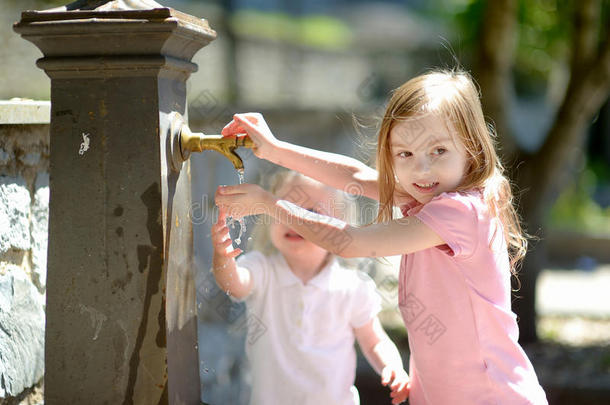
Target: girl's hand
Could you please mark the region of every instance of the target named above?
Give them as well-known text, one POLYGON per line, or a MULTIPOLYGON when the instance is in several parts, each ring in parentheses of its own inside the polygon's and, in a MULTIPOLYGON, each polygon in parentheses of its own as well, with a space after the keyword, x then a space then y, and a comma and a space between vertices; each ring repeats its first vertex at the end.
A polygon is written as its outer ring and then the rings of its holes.
POLYGON ((234 249, 232 244, 232 240, 230 236, 229 229, 226 224, 227 213, 225 209, 221 208, 220 207, 217 222, 211 227, 211 237, 214 250, 215 253, 225 259, 232 259, 242 253, 242 250, 238 248, 234 249))
POLYGON ((243 184, 231 186, 219 186, 215 195, 215 204, 228 215, 236 219, 239 219, 245 216, 263 214, 271 214, 271 209, 275 203, 275 198, 273 195, 257 185, 251 184, 243 184))
POLYGON ((224 136, 235 136, 239 134, 247 133, 254 143, 252 150, 257 157, 268 160, 271 153, 279 141, 275 138, 264 119, 260 113, 246 113, 242 114, 235 114, 232 121, 225 126, 220 133, 224 136))
POLYGON ((395 369, 389 366, 385 366, 382 371, 382 385, 390 387, 391 391, 390 396, 392 399, 392 404, 399 404, 405 401, 409 395, 410 387, 410 380, 408 375, 404 369, 395 369))

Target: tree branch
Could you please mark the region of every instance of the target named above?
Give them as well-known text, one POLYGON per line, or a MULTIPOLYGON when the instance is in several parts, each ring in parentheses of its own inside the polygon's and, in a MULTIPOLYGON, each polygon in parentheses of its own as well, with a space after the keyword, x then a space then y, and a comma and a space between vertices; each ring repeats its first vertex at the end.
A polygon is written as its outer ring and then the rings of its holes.
MULTIPOLYGON (((599 110, 610 94, 610 30, 607 30, 606 37, 598 54, 591 58, 589 63, 581 65, 571 72, 570 81, 563 101, 558 111, 554 122, 543 145, 526 163, 526 170, 522 171, 519 183, 520 187, 523 191, 528 191, 522 202, 523 211, 528 217, 529 222, 541 222, 544 215, 544 208, 549 206, 556 198, 567 175, 574 165, 579 156, 574 152, 583 146, 586 136, 587 125, 595 113, 599 110)), ((609 26, 610 18, 604 23, 609 26)), ((592 31, 590 26, 586 31, 592 31)))
POLYGON ((494 122, 499 141, 503 148, 502 152, 503 156, 511 156, 516 152, 517 146, 512 136, 508 122, 508 108, 511 104, 511 100, 513 93, 513 86, 511 69, 513 65, 517 38, 517 0, 488 0, 486 6, 482 24, 477 58, 476 75, 477 81, 481 89, 483 109, 486 116, 494 122))
POLYGON ((595 57, 597 49, 601 5, 599 0, 580 0, 574 10, 571 64, 571 72, 579 74, 583 66, 588 66, 595 57))

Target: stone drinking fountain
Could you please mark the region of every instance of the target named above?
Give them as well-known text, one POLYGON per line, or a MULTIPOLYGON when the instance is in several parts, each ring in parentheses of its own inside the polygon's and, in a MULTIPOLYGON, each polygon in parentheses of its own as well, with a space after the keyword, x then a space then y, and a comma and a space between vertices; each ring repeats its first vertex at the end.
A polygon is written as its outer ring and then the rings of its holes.
POLYGON ((43 11, 25 11, 13 29, 40 49, 44 56, 36 63, 51 79, 49 243, 48 248, 45 354, 45 404, 200 404, 200 389, 193 257, 193 233, 190 215, 191 191, 190 152, 213 148, 228 157, 238 170, 244 165, 234 151, 239 146, 252 146, 249 137, 226 138, 191 132, 186 123, 186 80, 198 67, 190 61, 196 52, 217 37, 208 22, 148 0, 75 1, 65 6, 43 11))

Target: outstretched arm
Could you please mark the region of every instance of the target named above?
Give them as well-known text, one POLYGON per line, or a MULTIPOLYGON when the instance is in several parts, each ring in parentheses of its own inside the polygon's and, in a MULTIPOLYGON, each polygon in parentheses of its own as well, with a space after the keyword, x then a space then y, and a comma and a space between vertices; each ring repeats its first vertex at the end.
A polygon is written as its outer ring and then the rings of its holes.
POLYGON ((212 270, 217 284, 223 291, 239 299, 246 297, 250 292, 252 288, 251 277, 249 270, 237 266, 235 259, 242 251, 238 248, 233 250, 232 242, 226 222, 226 210, 220 208, 217 222, 212 226, 211 233, 211 237, 214 249, 212 270))
POLYGON ((409 377, 403 366, 401 357, 396 347, 385 332, 377 316, 363 326, 354 330, 357 341, 364 355, 369 363, 382 378, 381 383, 389 387, 391 391, 392 404, 399 404, 406 400, 409 394, 409 377))
POLYGON ((288 201, 279 199, 257 185, 244 184, 233 186, 222 186, 218 188, 215 199, 217 205, 227 210, 231 216, 238 218, 249 215, 266 214, 287 225, 303 237, 331 252, 343 257, 374 257, 406 254, 440 245, 445 243, 433 230, 415 217, 407 217, 384 223, 379 223, 360 228, 351 226, 341 220, 311 212, 288 201))
POLYGON ((244 114, 235 114, 233 119, 222 131, 223 135, 230 136, 246 132, 255 143, 253 150, 256 156, 276 164, 296 171, 330 186, 354 194, 360 194, 370 198, 378 200, 378 189, 377 184, 378 174, 376 170, 353 158, 339 154, 325 152, 300 146, 277 140, 271 132, 262 115, 258 113, 248 113, 244 114))

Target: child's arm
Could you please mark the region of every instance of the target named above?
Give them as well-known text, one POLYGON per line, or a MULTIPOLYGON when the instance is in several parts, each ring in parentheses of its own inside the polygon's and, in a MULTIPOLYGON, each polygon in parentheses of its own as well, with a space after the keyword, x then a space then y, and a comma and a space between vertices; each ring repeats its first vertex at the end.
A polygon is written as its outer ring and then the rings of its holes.
POLYGON ((215 199, 216 204, 227 209, 233 217, 238 218, 248 215, 267 214, 284 224, 289 226, 304 238, 333 253, 343 257, 374 257, 407 254, 440 245, 445 243, 431 228, 415 217, 407 217, 384 223, 379 223, 359 228, 350 226, 341 220, 308 211, 288 201, 279 199, 256 185, 242 183, 242 185, 218 187, 215 199))
POLYGON ((381 383, 390 387, 391 391, 392 404, 398 404, 406 400, 409 394, 409 377, 403 366, 401 357, 396 347, 385 332, 377 316, 362 327, 355 329, 355 336, 362 351, 369 363, 382 378, 381 383))
POLYGON ((222 135, 229 136, 241 133, 247 133, 256 145, 253 149, 256 156, 282 166, 304 174, 334 188, 355 194, 360 194, 370 198, 378 200, 378 188, 377 184, 378 174, 376 170, 353 158, 339 154, 324 152, 300 146, 277 140, 271 132, 262 115, 258 113, 249 113, 245 114, 235 114, 233 119, 222 131, 222 135))
POLYGON ((239 299, 246 297, 250 292, 252 288, 251 275, 249 269, 237 267, 235 259, 242 251, 238 248, 233 250, 232 242, 226 222, 226 211, 220 208, 217 222, 212 226, 211 233, 211 237, 214 249, 212 269, 217 284, 222 290, 239 299))

